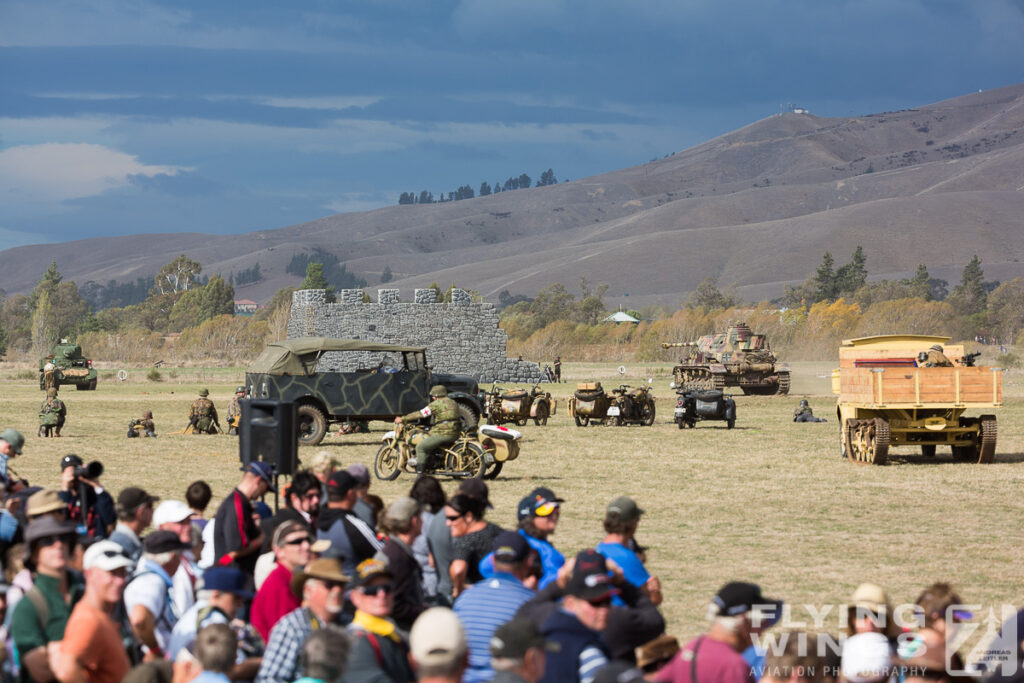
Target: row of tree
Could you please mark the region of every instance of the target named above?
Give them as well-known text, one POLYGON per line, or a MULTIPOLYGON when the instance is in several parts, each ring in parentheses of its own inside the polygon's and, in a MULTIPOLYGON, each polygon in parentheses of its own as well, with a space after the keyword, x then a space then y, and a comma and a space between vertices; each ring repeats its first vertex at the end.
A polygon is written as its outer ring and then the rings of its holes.
MULTIPOLYGON (((464 185, 454 191, 450 191, 446 194, 441 192, 436 200, 432 192, 423 189, 419 194, 413 192, 402 192, 399 197, 398 205, 441 203, 473 198, 478 194, 470 185, 464 185)), ((481 197, 506 191, 531 188, 532 178, 524 173, 517 177, 510 177, 503 182, 497 181, 493 186, 485 181, 480 184, 478 193, 481 197)), ((534 187, 541 187, 559 183, 552 169, 542 172, 534 187)))

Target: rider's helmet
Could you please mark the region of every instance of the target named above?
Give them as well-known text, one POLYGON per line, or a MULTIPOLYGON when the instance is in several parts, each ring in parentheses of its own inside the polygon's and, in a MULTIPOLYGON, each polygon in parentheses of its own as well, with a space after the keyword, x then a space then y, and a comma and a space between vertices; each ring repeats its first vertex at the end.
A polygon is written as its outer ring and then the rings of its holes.
POLYGON ((441 385, 434 385, 430 390, 430 397, 440 398, 447 397, 447 390, 445 386, 441 385))

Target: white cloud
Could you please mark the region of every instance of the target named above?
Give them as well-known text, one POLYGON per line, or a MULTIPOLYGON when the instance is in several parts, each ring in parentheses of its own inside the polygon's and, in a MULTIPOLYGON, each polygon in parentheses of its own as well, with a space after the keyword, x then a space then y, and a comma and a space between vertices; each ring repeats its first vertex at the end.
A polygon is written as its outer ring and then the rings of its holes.
POLYGON ((160 174, 174 175, 186 168, 142 164, 135 156, 95 144, 72 144, 49 143, 37 145, 23 145, 0 150, 0 186, 4 186, 11 197, 21 202, 51 202, 90 196, 127 185, 129 175, 153 176, 160 174))

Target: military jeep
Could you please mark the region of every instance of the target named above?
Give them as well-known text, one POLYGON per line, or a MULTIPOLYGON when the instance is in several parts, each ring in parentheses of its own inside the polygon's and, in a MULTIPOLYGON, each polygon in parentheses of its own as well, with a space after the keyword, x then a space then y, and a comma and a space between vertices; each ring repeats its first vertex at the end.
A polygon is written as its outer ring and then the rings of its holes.
POLYGON ((362 340, 315 337, 304 337, 269 344, 246 372, 246 384, 252 398, 294 402, 297 407, 299 445, 316 445, 322 441, 331 423, 366 423, 372 420, 391 420, 426 406, 429 401, 429 388, 436 384, 444 385, 458 405, 464 429, 475 429, 482 409, 477 399, 478 383, 471 376, 433 373, 426 364, 425 348, 371 342, 362 340))
POLYGON ((84 357, 81 346, 62 340, 59 344, 54 347, 52 357, 42 358, 39 363, 39 379, 40 389, 46 389, 44 369, 47 362, 52 362, 55 367, 54 374, 54 386, 73 385, 79 390, 95 390, 97 386, 98 373, 92 366, 92 361, 84 357))

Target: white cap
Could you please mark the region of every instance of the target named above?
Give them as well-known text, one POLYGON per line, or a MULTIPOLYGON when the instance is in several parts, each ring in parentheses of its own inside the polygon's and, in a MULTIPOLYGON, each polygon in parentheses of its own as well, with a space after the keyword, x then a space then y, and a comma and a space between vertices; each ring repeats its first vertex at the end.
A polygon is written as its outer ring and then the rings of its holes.
POLYGON ((165 500, 159 504, 154 513, 152 523, 155 528, 159 528, 162 524, 169 523, 177 523, 189 519, 195 515, 194 511, 184 502, 175 500, 165 500))
POLYGON ((126 556, 123 547, 112 541, 104 540, 91 544, 84 553, 83 562, 83 569, 99 568, 105 571, 112 571, 122 568, 131 568, 134 564, 130 558, 126 556))
POLYGON ((892 652, 888 639, 880 633, 869 632, 854 635, 847 639, 843 647, 841 659, 841 673, 849 683, 868 683, 888 678, 892 672, 892 652))
POLYGON ((443 666, 448 665, 463 657, 467 649, 465 634, 461 621, 451 609, 440 607, 434 607, 423 612, 416 620, 410 632, 410 649, 413 657, 420 666, 443 666))

